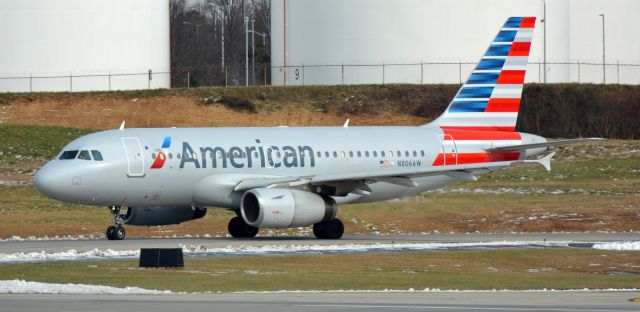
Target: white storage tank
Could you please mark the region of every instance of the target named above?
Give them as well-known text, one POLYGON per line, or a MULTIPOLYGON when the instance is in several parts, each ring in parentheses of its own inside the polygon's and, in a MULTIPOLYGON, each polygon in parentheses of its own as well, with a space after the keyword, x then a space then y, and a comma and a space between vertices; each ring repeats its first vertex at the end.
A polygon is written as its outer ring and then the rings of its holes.
POLYGON ((169 0, 0 0, 0 41, 2 45, 0 52, 0 92, 73 91, 142 89, 170 88, 169 0))
POLYGON ((640 20, 635 17, 640 10, 640 1, 630 0, 393 0, 273 0, 271 4, 272 16, 272 84, 277 85, 390 83, 458 83, 464 81, 507 18, 511 16, 537 16, 537 20, 527 77, 528 82, 602 82, 603 68, 586 63, 602 63, 602 24, 600 14, 605 13, 607 60, 606 74, 608 83, 640 83, 640 66, 617 66, 618 62, 625 64, 640 64, 640 41, 630 38, 640 38, 640 20))

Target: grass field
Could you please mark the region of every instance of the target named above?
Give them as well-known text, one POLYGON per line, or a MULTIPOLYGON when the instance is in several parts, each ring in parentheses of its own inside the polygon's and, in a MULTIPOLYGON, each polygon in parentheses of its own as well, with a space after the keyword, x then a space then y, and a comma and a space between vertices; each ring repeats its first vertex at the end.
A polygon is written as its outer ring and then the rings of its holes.
POLYGON ((361 290, 406 289, 467 289, 480 290, 503 289, 569 289, 640 288, 640 252, 619 252, 584 249, 548 249, 544 250, 521 250, 443 251, 433 252, 317 255, 204 258, 186 258, 184 269, 140 269, 136 260, 125 260, 78 262, 54 262, 27 264, 0 264, 0 280, 18 279, 43 282, 97 284, 120 287, 135 286, 150 289, 190 292, 221 291, 318 290, 355 289, 361 290))
MULTIPOLYGON (((559 149, 550 173, 537 166, 519 166, 481 177, 479 181, 455 184, 445 189, 390 201, 359 205, 344 205, 338 215, 346 222, 346 233, 382 234, 436 232, 540 232, 563 231, 640 231, 640 141, 611 140, 559 149)), ((82 129, 42 126, 0 125, 0 193, 0 238, 34 236, 101 235, 112 219, 106 209, 67 204, 48 199, 39 194, 30 183, 35 170, 55 154, 70 140, 89 131, 82 129)), ((233 214, 224 210, 210 209, 205 218, 175 226, 151 227, 127 227, 129 236, 226 235, 226 224, 233 214)), ((309 229, 278 230, 281 235, 310 234, 309 229)), ((262 230, 262 234, 277 234, 272 230, 262 230)))

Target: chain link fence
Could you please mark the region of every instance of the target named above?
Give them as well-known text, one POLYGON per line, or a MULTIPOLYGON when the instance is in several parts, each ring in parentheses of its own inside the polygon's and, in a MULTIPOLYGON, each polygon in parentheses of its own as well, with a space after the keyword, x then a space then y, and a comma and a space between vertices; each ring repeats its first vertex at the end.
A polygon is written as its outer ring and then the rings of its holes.
MULTIPOLYGON (((275 85, 316 85, 367 84, 405 83, 416 84, 462 84, 472 72, 477 62, 442 62, 359 64, 305 65, 273 67, 274 74, 272 78, 275 85)), ((640 84, 640 64, 612 63, 606 63, 578 62, 530 62, 527 69, 526 82, 531 83, 589 83, 628 84, 635 85, 640 84)))
MULTIPOLYGON (((101 72, 103 73, 40 75, 33 74, 23 75, 0 75, 0 92, 87 91, 136 90, 178 87, 267 85, 327 85, 403 83, 416 84, 462 84, 476 66, 476 62, 461 62, 384 63, 378 64, 348 64, 273 66, 267 63, 252 64, 248 67, 241 65, 205 65, 181 68, 174 68, 172 72, 147 70, 143 72, 101 72)), ((578 62, 529 62, 526 81, 530 83, 590 83, 625 84, 636 85, 640 84, 640 64, 618 63, 578 62)))
POLYGON ((0 92, 71 92, 94 91, 131 90, 170 88, 170 72, 166 71, 155 72, 151 69, 144 72, 101 72, 82 74, 73 74, 75 73, 45 75, 39 74, 17 75, 0 75, 0 92))

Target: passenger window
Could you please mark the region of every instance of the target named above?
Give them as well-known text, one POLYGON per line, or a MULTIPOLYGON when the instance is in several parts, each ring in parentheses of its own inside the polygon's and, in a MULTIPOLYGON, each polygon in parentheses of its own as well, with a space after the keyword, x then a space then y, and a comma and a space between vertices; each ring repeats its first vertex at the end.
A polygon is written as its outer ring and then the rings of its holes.
POLYGON ((168 154, 168 158, 171 159, 173 158, 173 156, 171 152, 169 153, 168 154))
POLYGON ((396 154, 397 154, 397 157, 401 157, 402 155, 401 151, 398 150, 396 154))
POLYGON ((353 155, 353 151, 349 151, 349 157, 352 158, 354 154, 353 155))
POLYGON ((420 153, 423 158, 425 155, 425 154, 424 150, 421 150, 420 153))
POLYGON ((181 159, 181 154, 179 153, 177 153, 176 156, 177 159, 181 159))
POLYGON ((336 158, 338 157, 338 155, 336 151, 333 151, 333 157, 336 158))
POLYGON ((317 153, 317 157, 320 158, 321 158, 322 154, 319 150, 317 153))
POLYGON ((417 157, 417 151, 414 150, 413 152, 413 156, 416 157, 417 157))
POLYGON ((342 158, 345 158, 346 156, 346 155, 345 151, 342 151, 341 154, 342 154, 342 158))
POLYGON ((152 153, 151 157, 153 158, 151 159, 156 159, 156 154, 154 153, 152 153))
POLYGON ((92 150, 91 153, 93 157, 94 160, 97 161, 103 161, 103 158, 100 152, 96 150, 92 150))
POLYGON ((91 155, 90 157, 89 151, 85 150, 83 150, 79 153, 78 158, 78 159, 87 160, 91 160, 91 155))
POLYGON ((385 152, 383 151, 381 151, 381 157, 385 157, 385 152))
POLYGON ((361 151, 357 151, 357 157, 360 158, 362 156, 361 151))
POLYGON ((330 157, 329 151, 325 151, 325 157, 328 158, 330 157))
POLYGON ((373 157, 377 157, 377 151, 373 151, 373 157))
POLYGON ((60 160, 64 160, 75 159, 78 153, 78 150, 71 150, 69 151, 65 151, 61 154, 59 158, 60 160))
POLYGON ((365 151, 365 157, 369 157, 369 151, 365 151))
POLYGON ((409 157, 409 151, 405 151, 405 157, 409 157))

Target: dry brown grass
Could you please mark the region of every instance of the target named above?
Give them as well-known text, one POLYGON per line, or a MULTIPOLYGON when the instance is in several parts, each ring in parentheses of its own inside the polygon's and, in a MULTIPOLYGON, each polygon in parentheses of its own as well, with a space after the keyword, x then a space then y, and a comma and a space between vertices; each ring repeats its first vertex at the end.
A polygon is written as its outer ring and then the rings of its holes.
MULTIPOLYGON (((55 125, 91 129, 115 129, 125 119, 128 127, 218 127, 231 126, 235 127, 250 126, 339 126, 351 115, 347 114, 321 112, 310 109, 289 107, 285 104, 281 109, 271 111, 265 110, 258 114, 249 114, 233 110, 221 105, 201 105, 201 99, 190 95, 170 95, 163 97, 138 98, 134 101, 127 98, 107 98, 103 97, 91 98, 86 97, 72 98, 61 96, 40 96, 32 101, 24 98, 3 109, 3 122, 9 124, 55 125)), ((360 115, 352 120, 352 125, 415 125, 425 123, 426 119, 406 114, 360 115)))

